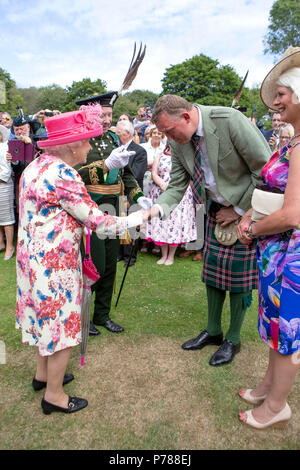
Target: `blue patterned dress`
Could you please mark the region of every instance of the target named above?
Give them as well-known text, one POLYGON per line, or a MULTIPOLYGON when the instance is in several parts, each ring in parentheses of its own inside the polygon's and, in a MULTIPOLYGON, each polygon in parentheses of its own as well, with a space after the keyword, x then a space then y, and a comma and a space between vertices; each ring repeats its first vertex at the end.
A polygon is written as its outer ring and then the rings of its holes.
MULTIPOLYGON (((270 347, 283 354, 294 354, 300 349, 300 230, 290 230, 287 232, 258 238, 257 251, 259 279, 259 304, 258 327, 259 333, 262 339, 270 347)), ((262 177, 265 184, 285 191, 288 177, 290 153, 300 142, 292 144, 285 146, 274 154, 262 170, 262 177)))

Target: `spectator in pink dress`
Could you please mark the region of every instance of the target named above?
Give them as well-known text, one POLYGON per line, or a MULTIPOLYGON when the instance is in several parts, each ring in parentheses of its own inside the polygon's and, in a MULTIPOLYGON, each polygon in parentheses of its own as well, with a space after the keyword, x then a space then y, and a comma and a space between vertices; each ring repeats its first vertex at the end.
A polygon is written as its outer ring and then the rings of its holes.
MULTIPOLYGON (((175 253, 178 245, 196 240, 197 234, 192 191, 190 185, 180 203, 167 219, 163 221, 158 218, 153 219, 147 223, 145 236, 148 242, 153 241, 155 245, 159 246, 161 250, 161 257, 156 263, 160 265, 173 265, 175 253)), ((149 196, 154 204, 158 198, 166 189, 169 183, 172 164, 169 146, 167 145, 162 154, 158 155, 154 161, 152 168, 152 174, 153 182, 150 188, 149 196)))

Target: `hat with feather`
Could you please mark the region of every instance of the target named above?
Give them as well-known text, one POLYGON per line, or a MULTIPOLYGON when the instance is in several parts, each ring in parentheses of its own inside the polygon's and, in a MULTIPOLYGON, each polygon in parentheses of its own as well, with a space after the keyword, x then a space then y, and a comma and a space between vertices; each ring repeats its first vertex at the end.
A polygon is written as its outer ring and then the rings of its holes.
POLYGON ((85 105, 98 102, 102 106, 106 106, 113 107, 115 103, 122 91, 127 90, 130 86, 135 78, 137 74, 138 69, 144 58, 146 50, 146 46, 142 47, 142 43, 141 42, 139 50, 136 56, 136 42, 134 45, 134 50, 131 62, 127 73, 119 90, 117 91, 113 91, 100 95, 96 95, 76 101, 76 105, 85 105))

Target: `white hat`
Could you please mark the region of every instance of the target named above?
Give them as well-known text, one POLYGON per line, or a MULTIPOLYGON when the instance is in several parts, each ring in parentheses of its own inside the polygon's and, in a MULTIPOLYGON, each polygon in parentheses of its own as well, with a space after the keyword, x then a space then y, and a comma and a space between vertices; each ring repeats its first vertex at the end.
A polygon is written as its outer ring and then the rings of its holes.
POLYGON ((300 67, 300 47, 296 47, 290 46, 285 52, 282 57, 279 61, 271 70, 266 76, 261 86, 260 93, 261 99, 265 105, 267 107, 278 112, 278 108, 273 104, 276 94, 276 90, 277 82, 280 76, 285 72, 290 69, 294 67, 300 67))
POLYGON ((0 125, 0 133, 2 134, 3 142, 5 142, 9 139, 10 133, 10 129, 9 129, 2 125, 0 125))

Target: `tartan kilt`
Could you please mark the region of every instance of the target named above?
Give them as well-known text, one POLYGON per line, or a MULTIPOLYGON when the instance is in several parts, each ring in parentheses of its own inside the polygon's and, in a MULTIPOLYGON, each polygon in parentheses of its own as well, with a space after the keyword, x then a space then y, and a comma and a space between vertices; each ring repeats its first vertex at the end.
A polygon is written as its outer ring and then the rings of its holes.
POLYGON ((256 251, 256 243, 255 241, 249 246, 243 244, 238 240, 234 245, 228 246, 221 245, 216 239, 214 234, 216 223, 215 217, 209 212, 207 215, 203 266, 202 281, 208 285, 223 290, 227 290, 234 293, 245 293, 257 288, 258 278, 256 251))

